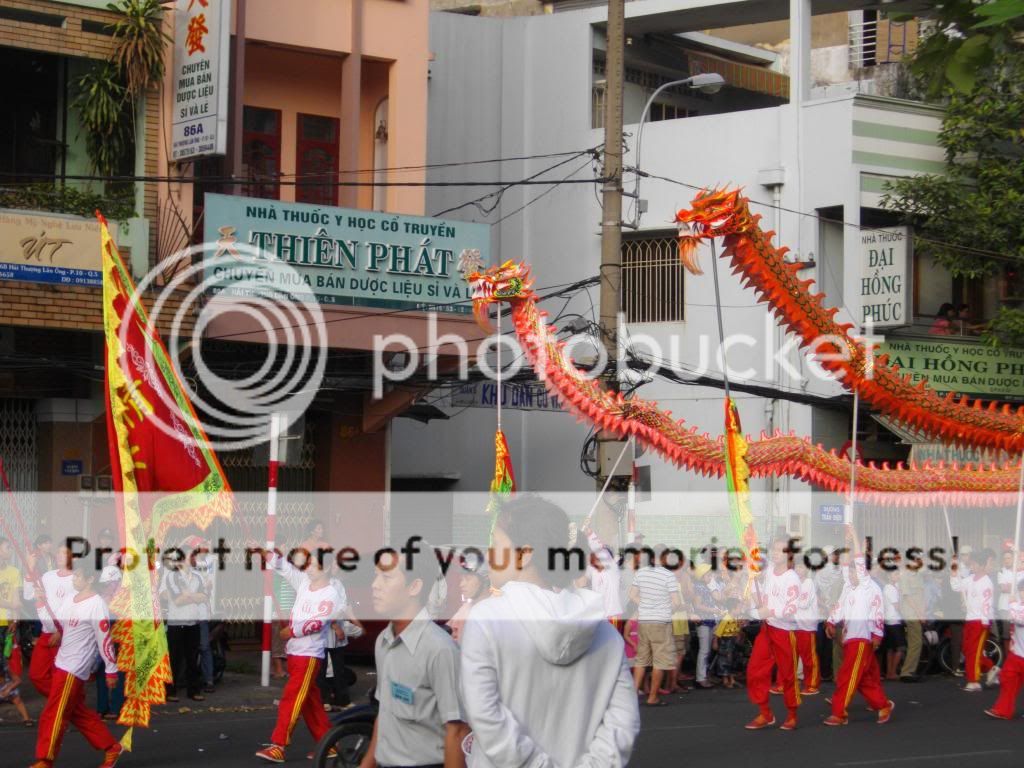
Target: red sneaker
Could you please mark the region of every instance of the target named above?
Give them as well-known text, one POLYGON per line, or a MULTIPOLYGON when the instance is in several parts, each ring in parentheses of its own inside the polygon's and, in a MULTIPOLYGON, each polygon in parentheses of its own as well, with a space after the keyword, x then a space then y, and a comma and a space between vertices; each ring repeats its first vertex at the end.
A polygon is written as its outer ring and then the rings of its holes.
POLYGON ((848 718, 844 717, 841 718, 834 715, 830 715, 823 723, 827 726, 844 726, 848 724, 848 718))
POLYGON ((256 752, 255 756, 265 761, 273 763, 285 763, 285 752, 283 747, 273 744, 269 744, 264 748, 256 752))
MULTIPOLYGON (((339 754, 335 747, 330 747, 325 756, 328 760, 335 760, 338 758, 339 754)), ((315 752, 309 752, 306 756, 306 760, 313 760, 315 756, 315 752)))
POLYGON ((802 696, 812 696, 817 695, 821 692, 819 688, 805 688, 800 691, 802 696))
POLYGON ((121 744, 117 743, 105 750, 104 755, 104 760, 98 768, 114 768, 124 750, 121 744))
POLYGON ((780 730, 789 731, 795 730, 797 726, 797 718, 795 713, 790 713, 787 717, 783 724, 780 726, 780 730))
POLYGON ((754 719, 745 725, 745 729, 750 730, 758 730, 773 726, 776 722, 774 715, 765 716, 764 714, 758 714, 754 719))
POLYGON ((882 708, 878 713, 877 723, 882 724, 886 723, 891 719, 892 713, 895 707, 895 703, 891 700, 889 700, 886 707, 882 708))
POLYGON ((992 709, 985 709, 984 714, 992 718, 1002 720, 1010 720, 1011 718, 1000 714, 996 712, 992 709))
POLYGON ((775 695, 782 695, 784 692, 782 686, 774 686, 770 688, 770 694, 775 695))

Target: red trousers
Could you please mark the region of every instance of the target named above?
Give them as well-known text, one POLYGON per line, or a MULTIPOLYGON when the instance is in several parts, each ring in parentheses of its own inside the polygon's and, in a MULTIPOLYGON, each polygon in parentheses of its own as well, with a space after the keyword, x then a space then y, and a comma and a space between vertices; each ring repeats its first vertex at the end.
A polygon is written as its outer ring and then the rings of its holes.
POLYGON ((51 686, 53 671, 53 664, 60 645, 50 646, 51 633, 41 633, 34 646, 29 669, 29 680, 42 696, 47 697, 51 686))
POLYGON ((871 708, 877 711, 886 707, 889 701, 882 688, 880 671, 874 649, 870 641, 861 639, 852 639, 843 644, 843 661, 836 680, 836 687, 832 700, 832 715, 842 718, 847 717, 847 710, 855 692, 860 692, 871 708))
POLYGON ((36 760, 54 761, 59 753, 63 737, 69 723, 74 725, 94 749, 105 750, 115 745, 116 741, 98 714, 85 704, 85 682, 54 666, 47 701, 40 716, 36 748, 36 760))
POLYGON ((803 666, 803 686, 805 690, 812 689, 819 689, 821 680, 819 660, 817 650, 817 634, 813 631, 798 630, 796 633, 797 647, 798 654, 803 666))
POLYGON ((993 665, 993 661, 984 655, 984 648, 988 635, 988 627, 978 620, 966 621, 963 628, 963 638, 962 645, 965 664, 965 677, 968 683, 979 682, 981 674, 988 672, 993 665))
POLYGON ((994 712, 1007 718, 1014 718, 1017 696, 1024 679, 1024 658, 1010 652, 1000 672, 1000 692, 997 700, 993 708, 994 712))
POLYGON ((288 745, 293 731, 301 714, 315 742, 319 741, 330 728, 330 723, 324 711, 321 697, 316 680, 322 660, 313 657, 287 656, 288 679, 281 698, 276 726, 271 737, 271 743, 284 747, 288 745))
POLYGON ((796 632, 778 629, 764 622, 755 640, 752 652, 747 669, 747 691, 749 700, 754 704, 766 715, 770 714, 769 700, 773 666, 777 667, 778 683, 782 688, 787 709, 794 712, 800 704, 800 697, 796 674, 797 664, 797 647, 796 632))

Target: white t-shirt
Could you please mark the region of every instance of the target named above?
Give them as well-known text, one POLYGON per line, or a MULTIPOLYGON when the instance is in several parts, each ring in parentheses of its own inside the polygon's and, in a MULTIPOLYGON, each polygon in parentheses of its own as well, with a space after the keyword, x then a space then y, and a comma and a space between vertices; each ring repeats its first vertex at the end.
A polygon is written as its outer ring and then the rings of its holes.
POLYGON ((110 621, 106 606, 101 597, 95 594, 83 600, 73 597, 67 600, 64 606, 65 620, 63 624, 63 635, 55 661, 55 666, 81 680, 88 680, 95 668, 96 655, 100 655, 104 662, 106 674, 113 675, 117 673, 116 659, 110 631, 110 621))
POLYGON ((902 623, 902 618, 899 609, 900 596, 898 588, 895 584, 889 583, 883 588, 884 606, 884 623, 889 626, 898 625, 902 623))
POLYGON ((818 625, 821 620, 815 582, 809 575, 802 582, 795 616, 798 630, 812 632, 817 630, 818 625))
POLYGON ((1003 567, 999 572, 997 578, 997 585, 999 589, 999 594, 997 602, 997 607, 1001 616, 1006 616, 1008 611, 1011 598, 1016 590, 1016 585, 1017 577, 1012 568, 1003 567), (1003 586, 1009 586, 1009 591, 1003 592, 1003 586))
POLYGON ((677 594, 678 584, 674 575, 666 568, 659 566, 645 566, 636 571, 632 586, 639 591, 638 621, 642 623, 670 623, 672 618, 672 596, 677 594))
POLYGON ((780 573, 776 573, 773 567, 769 565, 764 578, 764 605, 769 611, 766 622, 769 626, 786 631, 793 631, 797 629, 796 616, 801 588, 801 581, 794 569, 787 569, 780 573))
POLYGON ((294 637, 288 640, 286 651, 289 656, 324 658, 332 621, 342 618, 347 608, 346 597, 336 589, 334 580, 316 589, 311 589, 309 576, 293 566, 283 557, 275 557, 271 565, 290 583, 297 593, 291 614, 290 624, 294 637))
POLYGON ((953 590, 962 593, 965 605, 965 621, 979 621, 987 627, 990 623, 993 615, 994 603, 994 588, 990 578, 987 574, 959 576, 953 573, 950 578, 950 583, 953 590))
MULTIPOLYGON (((37 609, 43 633, 51 634, 56 631, 56 626, 47 606, 56 613, 57 621, 61 623, 65 602, 76 594, 72 584, 73 576, 71 571, 52 570, 43 574, 40 579, 45 597, 45 601, 41 601, 37 609)), ((35 585, 26 579, 24 597, 30 600, 35 598, 35 585)))

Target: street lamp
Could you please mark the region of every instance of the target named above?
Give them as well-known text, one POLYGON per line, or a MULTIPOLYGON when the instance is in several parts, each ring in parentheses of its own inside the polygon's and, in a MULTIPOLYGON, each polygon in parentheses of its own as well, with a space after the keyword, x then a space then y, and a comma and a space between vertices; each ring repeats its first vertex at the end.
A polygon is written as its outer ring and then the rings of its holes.
POLYGON ((702 73, 684 79, 668 82, 661 85, 651 94, 642 111, 638 128, 635 156, 636 160, 636 179, 634 188, 635 208, 636 212, 632 226, 638 229, 643 206, 639 197, 641 149, 643 130, 650 108, 658 95, 663 91, 672 87, 686 86, 706 94, 715 94, 725 85, 725 80, 719 73, 702 73))

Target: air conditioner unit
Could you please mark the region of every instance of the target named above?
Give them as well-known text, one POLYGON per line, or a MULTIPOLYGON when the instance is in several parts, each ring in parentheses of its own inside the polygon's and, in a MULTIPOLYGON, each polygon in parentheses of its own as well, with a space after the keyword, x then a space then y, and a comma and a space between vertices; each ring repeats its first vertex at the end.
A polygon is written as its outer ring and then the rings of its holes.
POLYGON ((807 516, 800 514, 790 514, 788 517, 788 532, 791 537, 801 537, 806 538, 807 534, 807 516))

